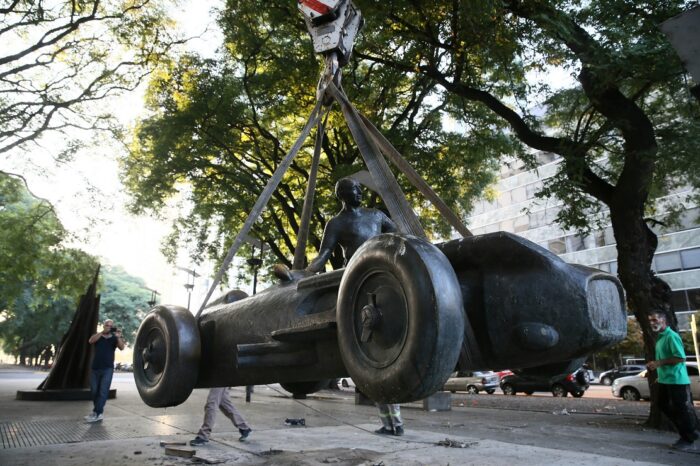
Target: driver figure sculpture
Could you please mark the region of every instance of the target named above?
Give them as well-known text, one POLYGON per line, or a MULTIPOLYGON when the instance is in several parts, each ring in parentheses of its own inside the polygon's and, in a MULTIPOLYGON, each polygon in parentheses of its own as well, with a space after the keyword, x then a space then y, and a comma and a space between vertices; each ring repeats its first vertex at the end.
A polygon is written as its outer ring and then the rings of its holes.
MULTIPOLYGON (((322 271, 337 245, 342 247, 345 265, 361 245, 369 239, 382 233, 393 232, 397 231, 396 224, 386 215, 378 209, 361 207, 362 191, 358 182, 351 178, 343 178, 336 183, 335 190, 336 197, 342 202, 342 209, 325 226, 319 254, 309 265, 306 270, 314 273, 322 271)), ((383 426, 374 432, 381 434, 403 435, 403 425, 399 404, 377 404, 383 426)))

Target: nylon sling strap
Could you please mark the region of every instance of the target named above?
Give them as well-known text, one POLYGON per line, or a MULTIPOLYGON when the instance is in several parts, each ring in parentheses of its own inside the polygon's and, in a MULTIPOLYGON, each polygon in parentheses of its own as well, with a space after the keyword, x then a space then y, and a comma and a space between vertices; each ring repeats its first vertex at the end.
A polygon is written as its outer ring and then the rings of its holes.
POLYGON ((364 115, 359 114, 372 139, 386 157, 404 174, 414 187, 420 191, 434 206, 451 226, 464 237, 469 237, 473 235, 460 219, 439 196, 425 181, 376 127, 364 115))
POLYGON ((319 118, 312 162, 305 194, 298 236, 293 260, 292 269, 297 270, 303 268, 305 257, 306 246, 309 233, 315 195, 317 174, 320 161, 320 155, 327 121, 331 108, 329 105, 322 122, 319 118))
POLYGON ((349 128, 382 199, 387 207, 392 219, 397 225, 400 232, 423 238, 426 238, 425 232, 420 224, 416 215, 410 206, 387 163, 381 155, 379 150, 369 134, 358 114, 343 92, 330 82, 327 89, 339 104, 349 128))
POLYGON ((272 175, 247 218, 229 250, 225 259, 217 273, 195 318, 199 317, 222 278, 224 273, 228 268, 235 255, 254 224, 264 209, 275 190, 278 186, 291 163, 309 134, 312 128, 317 122, 319 118, 322 101, 318 100, 314 108, 311 113, 307 122, 301 133, 290 150, 272 175))

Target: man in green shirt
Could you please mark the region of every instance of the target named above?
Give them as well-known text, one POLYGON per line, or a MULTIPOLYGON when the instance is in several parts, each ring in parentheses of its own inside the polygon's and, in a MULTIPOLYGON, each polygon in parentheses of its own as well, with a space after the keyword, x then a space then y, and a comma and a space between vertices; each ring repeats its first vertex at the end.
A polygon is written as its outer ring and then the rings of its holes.
POLYGON ((680 336, 667 325, 666 315, 661 312, 653 312, 648 315, 651 329, 658 334, 655 349, 655 360, 647 363, 648 370, 657 370, 659 390, 659 398, 662 410, 675 426, 681 437, 671 447, 681 450, 694 450, 694 443, 699 437, 696 424, 697 419, 690 391, 690 382, 685 363, 686 357, 680 336))

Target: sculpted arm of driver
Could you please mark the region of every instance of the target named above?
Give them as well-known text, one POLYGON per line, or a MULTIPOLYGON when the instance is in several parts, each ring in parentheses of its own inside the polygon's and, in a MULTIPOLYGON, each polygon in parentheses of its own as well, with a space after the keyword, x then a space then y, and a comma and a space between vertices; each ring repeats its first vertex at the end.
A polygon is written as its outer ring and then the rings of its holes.
POLYGON ((316 273, 324 269, 324 266, 331 256, 339 241, 339 233, 335 219, 331 219, 325 227, 320 250, 318 255, 309 265, 306 270, 313 273, 316 273))

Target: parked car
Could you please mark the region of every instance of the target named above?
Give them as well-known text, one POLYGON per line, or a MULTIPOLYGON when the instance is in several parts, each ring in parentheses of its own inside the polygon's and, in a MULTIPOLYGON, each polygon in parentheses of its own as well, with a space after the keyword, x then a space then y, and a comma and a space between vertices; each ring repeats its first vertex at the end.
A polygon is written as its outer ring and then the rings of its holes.
POLYGON ((604 385, 611 385, 613 381, 621 377, 631 376, 638 374, 645 369, 645 365, 624 365, 617 368, 612 369, 601 373, 600 378, 600 383, 604 385))
POLYGON ((505 395, 515 395, 520 392, 530 395, 537 391, 550 391, 556 397, 565 397, 570 393, 575 397, 582 397, 589 386, 584 370, 575 371, 577 372, 562 376, 551 377, 527 374, 515 374, 504 377, 499 385, 505 395))
POLYGON ((499 379, 499 383, 505 376, 512 375, 513 373, 512 371, 508 369, 503 369, 505 370, 497 371, 496 374, 497 374, 499 379))
POLYGON ((499 385, 499 379, 497 374, 491 371, 459 371, 452 374, 445 384, 443 390, 454 393, 457 391, 465 391, 471 394, 476 394, 483 390, 488 394, 493 394, 499 385))
MULTIPOLYGON (((622 398, 626 400, 635 401, 642 399, 646 400, 650 399, 650 394, 648 382, 648 371, 645 370, 636 375, 618 378, 613 383, 611 388, 613 396, 622 398)), ((700 377, 697 363, 685 363, 689 374, 692 397, 696 400, 700 400, 700 377)))

